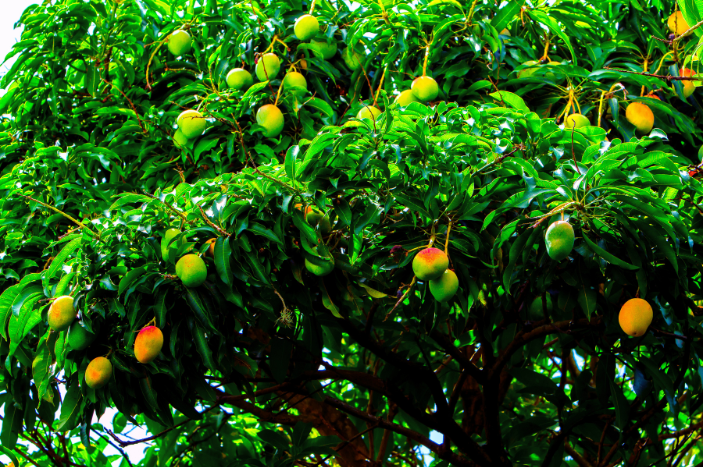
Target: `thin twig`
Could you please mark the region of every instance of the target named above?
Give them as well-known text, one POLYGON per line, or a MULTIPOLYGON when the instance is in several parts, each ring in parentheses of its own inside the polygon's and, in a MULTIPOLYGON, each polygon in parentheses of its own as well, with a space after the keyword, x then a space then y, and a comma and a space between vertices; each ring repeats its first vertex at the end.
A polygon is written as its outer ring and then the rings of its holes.
POLYGON ((186 220, 186 215, 178 210, 172 206, 164 202, 157 197, 146 192, 144 192, 144 195, 149 197, 160 202, 169 209, 175 213, 182 218, 184 222, 190 222, 186 220))
POLYGON ((386 321, 399 305, 403 302, 406 297, 410 292, 414 286, 418 277, 414 276, 411 283, 406 291, 396 303, 393 308, 389 311, 384 319, 384 323, 386 321))
POLYGON ((232 235, 215 224, 211 221, 209 219, 203 209, 199 206, 197 206, 200 211, 203 218, 208 225, 212 227, 216 230, 221 234, 228 237, 232 235))
POLYGON ((102 241, 97 233, 93 231, 84 224, 76 219, 55 207, 38 200, 34 198, 20 193, 19 195, 37 203, 48 209, 50 209, 62 215, 76 224, 82 229, 84 229, 94 236, 97 239, 102 241))
POLYGON ((625 73, 657 78, 669 81, 677 81, 675 80, 683 81, 688 80, 703 81, 703 76, 696 75, 692 76, 680 76, 664 75, 660 75, 643 72, 638 72, 607 67, 603 68, 607 70, 620 72, 625 73))
POLYGON ((137 119, 138 123, 144 134, 148 134, 148 131, 141 120, 136 107, 132 101, 125 93, 111 82, 103 78, 102 80, 106 83, 110 85, 120 93, 127 101, 131 107, 137 119))

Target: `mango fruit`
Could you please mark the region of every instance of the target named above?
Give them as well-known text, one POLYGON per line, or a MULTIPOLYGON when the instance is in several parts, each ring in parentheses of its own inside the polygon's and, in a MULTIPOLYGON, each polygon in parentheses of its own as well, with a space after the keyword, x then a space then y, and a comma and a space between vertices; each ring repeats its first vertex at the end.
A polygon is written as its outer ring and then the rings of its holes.
POLYGON ((260 81, 273 80, 279 73, 281 64, 279 58, 274 53, 267 53, 260 57, 255 67, 255 73, 260 81))
POLYGON ((403 107, 407 107, 410 103, 415 102, 420 102, 418 98, 417 99, 410 88, 401 92, 395 99, 395 103, 403 107))
POLYGON ((68 333, 68 341, 71 348, 78 351, 83 350, 91 345, 96 338, 96 335, 83 327, 80 322, 74 321, 70 327, 68 333))
POLYGON ((188 32, 181 30, 177 30, 170 34, 168 41, 168 48, 171 53, 175 56, 181 56, 186 53, 190 51, 192 45, 192 41, 191 37, 188 32))
POLYGON ((574 245, 575 239, 574 229, 568 221, 556 221, 551 224, 546 231, 545 240, 548 255, 555 261, 560 261, 568 257, 572 250, 574 245))
POLYGON ((326 60, 333 58, 339 48, 336 42, 318 41, 312 40, 310 43, 313 54, 318 58, 326 60))
POLYGON ((631 102, 626 109, 626 118, 639 132, 648 133, 652 130, 654 123, 654 117, 653 113, 649 107, 641 102, 631 102))
POLYGON ((85 376, 86 384, 91 388, 98 389, 106 385, 109 381, 113 372, 113 367, 110 361, 104 357, 97 357, 91 361, 86 369, 85 376))
POLYGON ((191 109, 183 112, 177 117, 177 124, 182 133, 186 138, 191 139, 198 137, 204 132, 207 122, 201 113, 195 110, 191 109))
POLYGON ((447 255, 443 251, 433 247, 422 249, 414 258, 412 264, 413 271, 419 280, 430 280, 439 278, 447 270, 449 263, 447 255))
POLYGON ((319 22, 317 18, 309 14, 305 14, 297 19, 294 25, 294 32, 297 38, 302 41, 306 41, 314 37, 319 31, 319 22))
POLYGON ((631 336, 642 336, 647 330, 653 319, 653 311, 651 306, 646 300, 638 298, 634 298, 629 300, 624 304, 619 313, 618 319, 620 326, 625 333, 631 336))
POLYGON ((250 72, 242 68, 234 68, 227 73, 226 80, 227 84, 229 88, 233 89, 242 90, 248 89, 253 83, 253 78, 250 72))
POLYGON ((382 113, 382 111, 376 107, 371 105, 367 105, 362 107, 357 114, 357 118, 361 119, 366 118, 375 121, 382 113))
POLYGON ((157 358, 163 346, 163 333, 157 326, 148 326, 140 330, 135 340, 134 349, 135 356, 140 363, 149 363, 157 358))
POLYGON ((428 76, 422 76, 415 79, 412 84, 411 89, 413 94, 419 101, 424 102, 432 101, 436 99, 439 92, 438 83, 432 78, 428 76))
POLYGON ((74 301, 73 297, 67 296, 61 296, 53 300, 48 312, 48 323, 50 328, 55 331, 58 332, 68 329, 76 317, 76 313, 74 307, 74 301))
POLYGON ((569 129, 576 128, 576 129, 590 125, 590 122, 588 118, 581 114, 576 113, 569 115, 565 118, 564 123, 565 128, 569 129))
POLYGON ((459 286, 458 277, 454 271, 447 269, 436 279, 429 280, 429 288, 431 293, 436 300, 440 302, 444 302, 450 300, 456 293, 459 286))
POLYGON ((199 286, 204 283, 207 277, 207 269, 205 263, 201 257, 195 254, 187 254, 178 260, 176 264, 176 274, 185 286, 190 288, 199 286))
POLYGON ((307 82, 304 76, 300 72, 291 71, 286 74, 282 80, 282 84, 285 90, 291 90, 294 94, 299 96, 305 94, 307 90, 307 82))
POLYGON ((683 16, 682 11, 677 11, 668 17, 667 21, 667 25, 670 32, 675 34, 678 36, 682 34, 688 30, 689 26, 683 16))
POLYGON ((214 258, 215 242, 216 244, 217 238, 213 238, 208 240, 207 239, 206 243, 208 246, 207 250, 205 252, 206 255, 210 257, 214 258))
POLYGON ((342 51, 342 57, 345 63, 351 71, 357 71, 361 66, 361 62, 362 54, 357 51, 352 50, 349 46, 342 51))
POLYGON ((266 104, 257 110, 256 119, 257 123, 264 128, 263 134, 266 137, 272 138, 278 136, 283 131, 284 123, 284 118, 282 113, 278 107, 272 104, 266 104))

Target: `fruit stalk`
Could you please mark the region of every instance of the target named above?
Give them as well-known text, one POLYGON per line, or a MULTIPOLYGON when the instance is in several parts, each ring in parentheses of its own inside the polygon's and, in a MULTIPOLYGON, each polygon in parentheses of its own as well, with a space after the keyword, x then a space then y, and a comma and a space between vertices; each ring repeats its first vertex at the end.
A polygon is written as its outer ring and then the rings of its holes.
POLYGON ((274 102, 274 106, 276 106, 278 105, 278 101, 281 93, 282 87, 283 89, 283 85, 282 82, 278 89, 276 93, 275 101, 274 102))
POLYGON ((445 254, 449 257, 448 248, 449 246, 450 234, 452 226, 452 221, 450 220, 448 224, 444 249, 445 254))
POLYGON ((313 14, 316 3, 316 0, 312 0, 311 6, 309 12, 310 16, 311 15, 313 14))
POLYGON ((423 65, 423 77, 426 76, 426 70, 428 62, 429 54, 430 54, 431 40, 427 45, 425 51, 425 55, 423 65))
POLYGON ((388 67, 386 66, 381 77, 373 102, 372 106, 376 106, 378 97, 383 86, 384 81, 386 73, 388 67))
POLYGON ((145 75, 146 81, 147 86, 145 87, 149 90, 151 90, 151 86, 149 78, 149 73, 152 62, 156 54, 163 45, 163 44, 167 42, 169 36, 167 35, 164 39, 159 42, 157 46, 152 53, 147 64, 145 75))
POLYGON ((545 33, 545 42, 543 54, 541 58, 537 61, 541 62, 545 60, 548 60, 548 53, 550 45, 550 41, 547 35, 545 33))
MULTIPOLYGON (((643 71, 647 73, 648 69, 649 62, 647 58, 645 58, 643 64, 643 71)), ((646 88, 646 86, 644 85, 642 85, 641 90, 641 92, 640 96, 644 96, 646 88)))
POLYGON ((601 126, 601 122, 603 110, 605 96, 610 94, 615 91, 616 88, 623 88, 623 86, 619 83, 615 83, 617 84, 612 85, 608 91, 603 91, 601 94, 599 105, 597 125, 595 125, 599 127, 601 126))
POLYGON ((476 6, 477 6, 478 0, 474 0, 470 8, 469 14, 468 14, 467 18, 467 22, 468 24, 472 24, 472 18, 474 14, 476 6))

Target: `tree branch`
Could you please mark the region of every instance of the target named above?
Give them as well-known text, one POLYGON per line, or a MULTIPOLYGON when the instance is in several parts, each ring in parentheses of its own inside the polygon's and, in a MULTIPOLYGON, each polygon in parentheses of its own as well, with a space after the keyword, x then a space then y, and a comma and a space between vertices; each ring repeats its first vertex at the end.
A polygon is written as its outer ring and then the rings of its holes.
POLYGON ((491 462, 484 449, 465 432, 456 422, 450 409, 442 386, 433 371, 420 363, 408 360, 385 348, 371 337, 358 329, 347 318, 337 321, 345 332, 362 346, 368 349, 380 358, 403 370, 403 376, 417 384, 426 385, 429 389, 437 407, 435 417, 417 409, 411 404, 403 404, 405 397, 399 390, 397 385, 386 385, 388 396, 404 410, 412 409, 409 414, 447 437, 464 453, 481 465, 487 464, 491 462))
POLYGON ((565 450, 574 460, 580 467, 592 467, 590 463, 586 460, 569 444, 568 440, 565 440, 565 450))
POLYGON ((475 462, 453 452, 449 449, 438 444, 418 433, 395 423, 388 422, 382 419, 368 414, 340 400, 327 396, 324 400, 325 403, 338 409, 350 415, 375 424, 379 427, 392 431, 401 435, 426 447, 438 455, 441 459, 446 460, 454 465, 461 466, 474 467, 480 465, 489 465, 484 462, 475 462))
POLYGON ((703 75, 685 76, 659 75, 645 72, 638 72, 632 71, 613 68, 605 66, 606 67, 602 67, 607 70, 620 72, 625 73, 657 78, 662 79, 668 81, 684 81, 688 80, 703 81, 703 75))
POLYGON ((445 351, 448 354, 461 365, 462 369, 467 372, 469 376, 473 377, 479 384, 485 384, 486 380, 484 372, 475 365, 462 353, 460 349, 455 346, 450 341, 448 337, 441 333, 436 328, 431 332, 430 337, 438 343, 445 351))
POLYGON ((520 331, 500 355, 493 366, 489 371, 488 376, 488 380, 493 379, 500 375, 500 373, 511 357, 514 352, 521 348, 531 340, 551 334, 559 332, 570 333, 570 328, 577 327, 595 327, 601 324, 602 320, 602 316, 595 316, 589 321, 588 319, 570 320, 546 324, 533 329, 529 331, 520 331))

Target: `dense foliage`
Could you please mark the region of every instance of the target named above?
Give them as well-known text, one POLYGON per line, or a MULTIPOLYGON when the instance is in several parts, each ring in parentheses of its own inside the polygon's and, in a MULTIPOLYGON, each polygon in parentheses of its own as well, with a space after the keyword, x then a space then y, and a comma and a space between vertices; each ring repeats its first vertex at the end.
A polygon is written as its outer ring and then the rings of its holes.
MULTIPOLYGON (((570 2, 345 1, 105 0, 50 0, 28 8, 19 21, 26 29, 11 53, 17 60, 1 81, 0 184, 0 358, 1 451, 19 465, 108 465, 103 449, 144 443, 146 454, 139 466, 488 465, 692 465, 703 461, 699 430, 703 427, 702 228, 699 104, 695 95, 699 27, 671 35, 666 22, 676 10, 690 26, 703 17, 703 4, 654 0, 570 2), (459 282, 459 291, 445 302, 413 271, 414 256, 429 246, 444 251, 459 282), (626 336, 618 321, 622 304, 638 296, 654 308, 652 324, 641 337, 626 336), (548 227, 566 220, 575 232, 575 246, 559 262, 544 241, 548 227), (48 313, 57 296, 71 295, 78 317, 69 330, 52 330, 48 313), (424 102, 394 102, 420 76, 434 77, 439 95, 424 102), (177 116, 195 108, 207 119, 206 129, 187 139, 177 133, 177 116), (208 271, 204 282, 185 276, 176 263, 187 254, 200 254, 208 271), (134 340, 147 325, 161 329, 164 345, 154 358, 134 340), (311 42, 297 39, 296 19, 308 12, 317 18, 321 27, 311 42), (279 56, 282 70, 269 80, 257 78, 256 66, 267 52, 279 56), (256 112, 271 103, 283 111, 283 132, 277 135, 256 112), (638 101, 653 111, 654 130, 636 132, 642 117, 625 110, 638 101), (227 85, 229 71, 241 67, 253 74, 253 85, 238 90, 227 85), (192 36, 192 48, 175 57, 169 36, 180 29, 192 36), (103 356, 113 370, 102 388, 87 365, 103 356), (121 433, 133 425, 145 425, 153 436, 135 441, 121 433), (110 406, 118 410, 110 430, 95 422, 110 406), (564 117, 578 112, 591 124, 569 129, 564 117), (283 86, 282 77, 294 71, 305 78, 283 86)), ((125 452, 120 465, 133 465, 125 452)))

